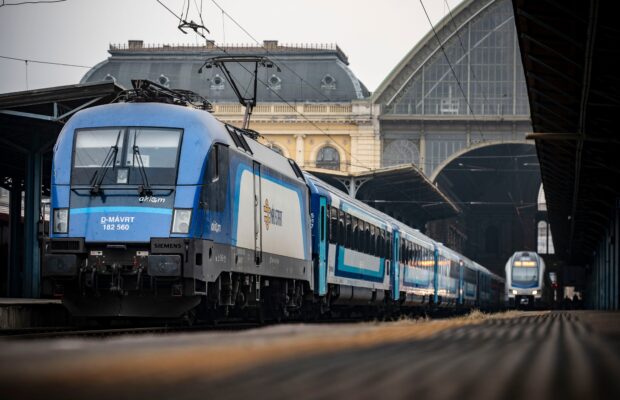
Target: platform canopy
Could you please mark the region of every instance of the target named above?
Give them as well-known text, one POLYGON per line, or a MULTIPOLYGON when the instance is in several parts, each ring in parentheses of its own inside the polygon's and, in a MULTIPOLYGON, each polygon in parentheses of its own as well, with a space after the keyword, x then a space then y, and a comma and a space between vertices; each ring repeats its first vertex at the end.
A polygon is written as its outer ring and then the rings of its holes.
POLYGON ((574 263, 585 263, 594 253, 609 229, 615 208, 620 206, 620 163, 618 159, 620 140, 617 117, 620 113, 620 80, 617 67, 620 63, 616 3, 596 0, 562 2, 513 0, 516 24, 529 95, 533 133, 527 138, 535 139, 556 253, 574 263))
MULTIPOLYGON (((98 83, 79 84, 3 94, 0 94, 0 165, 2 172, 0 179, 0 185, 10 189, 13 178, 25 178, 26 160, 28 154, 45 153, 50 151, 64 123, 76 112, 82 109, 96 105, 110 102, 123 88, 111 82, 102 82, 98 83)), ((49 182, 50 168, 43 168, 44 183, 49 182)))
POLYGON ((438 188, 413 164, 402 165, 361 172, 349 173, 320 169, 306 168, 309 172, 330 184, 345 191, 358 199, 415 228, 423 229, 426 222, 455 216, 462 210, 445 194, 438 188))
MULTIPOLYGON (((49 187, 51 168, 51 151, 64 124, 75 112, 88 107, 111 102, 123 88, 112 82, 103 82, 55 87, 4 94, 0 94, 0 185, 10 191, 10 250, 8 274, 8 294, 12 296, 38 297, 40 262, 39 226, 41 211, 41 197, 49 192, 49 187), (22 191, 24 192, 23 203, 23 230, 18 226, 21 219, 22 191)), ((2 274, 7 265, 1 265, 2 274)))

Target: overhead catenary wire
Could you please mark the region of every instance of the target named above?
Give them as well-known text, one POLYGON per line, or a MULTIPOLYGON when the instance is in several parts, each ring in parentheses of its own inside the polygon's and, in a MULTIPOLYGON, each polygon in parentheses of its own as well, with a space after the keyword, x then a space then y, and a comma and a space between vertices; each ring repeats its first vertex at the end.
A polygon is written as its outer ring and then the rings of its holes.
POLYGON ((482 140, 484 140, 484 135, 482 132, 479 121, 477 120, 476 115, 472 108, 468 98, 455 70, 444 48, 444 44, 441 40, 432 22, 424 4, 423 0, 419 0, 425 15, 431 27, 432 32, 447 63, 454 77, 458 87, 467 105, 469 111, 477 126, 482 140))
MULTIPOLYGON (((267 83, 256 76, 256 80, 275 95, 278 99, 284 103, 292 110, 320 132, 331 140, 335 146, 337 146, 346 153, 352 162, 355 158, 358 163, 360 161, 349 151, 335 140, 332 135, 329 134, 319 127, 315 122, 311 120, 301 112, 297 110, 295 106, 285 99, 267 83)), ((215 48, 227 55, 234 58, 227 50, 213 43, 214 48, 215 48)), ((239 66, 245 70, 248 74, 253 75, 253 72, 248 69, 242 62, 235 61, 239 66)), ((181 18, 179 16, 163 4, 160 0, 155 0, 163 6, 173 15, 177 18, 181 18)), ((370 170, 372 169, 366 166, 350 162, 349 165, 370 170)), ((202 16, 200 16, 201 20, 202 22, 202 16)), ((200 35, 197 31, 196 33, 200 35)))
MULTIPOLYGON (((233 17, 218 4, 215 0, 211 0, 214 5, 221 10, 222 14, 226 16, 238 27, 249 37, 264 50, 269 55, 271 60, 279 60, 277 56, 275 56, 259 41, 233 17)), ((328 101, 332 101, 331 98, 307 81, 293 69, 288 66, 285 62, 282 62, 282 66, 288 70, 296 76, 301 82, 305 84, 328 101)))
POLYGON ((64 2, 67 0, 51 0, 31 1, 25 1, 14 3, 8 3, 4 0, 2 0, 2 2, 0 5, 0 7, 7 6, 31 5, 42 4, 57 3, 64 2))
POLYGON ((0 56, 1 59, 5 59, 23 62, 30 63, 44 64, 51 65, 70 67, 79 68, 84 68, 89 69, 93 67, 91 66, 80 65, 76 64, 64 63, 48 61, 29 59, 20 58, 1 55, 0 56))

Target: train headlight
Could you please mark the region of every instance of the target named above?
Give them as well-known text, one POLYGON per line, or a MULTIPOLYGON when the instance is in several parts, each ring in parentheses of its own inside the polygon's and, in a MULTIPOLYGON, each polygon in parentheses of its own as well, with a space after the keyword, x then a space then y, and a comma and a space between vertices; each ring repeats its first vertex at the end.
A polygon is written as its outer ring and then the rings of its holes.
POLYGON ((175 209, 174 212, 172 228, 172 233, 189 233, 189 227, 191 219, 192 209, 175 209))
POLYGON ((537 295, 538 291, 537 290, 533 290, 532 293, 532 295, 537 295))
POLYGON ((518 291, 513 289, 512 292, 513 295, 517 295, 518 291))
POLYGON ((68 233, 68 220, 69 212, 67 208, 57 208, 59 209, 54 209, 53 214, 53 233, 68 233))

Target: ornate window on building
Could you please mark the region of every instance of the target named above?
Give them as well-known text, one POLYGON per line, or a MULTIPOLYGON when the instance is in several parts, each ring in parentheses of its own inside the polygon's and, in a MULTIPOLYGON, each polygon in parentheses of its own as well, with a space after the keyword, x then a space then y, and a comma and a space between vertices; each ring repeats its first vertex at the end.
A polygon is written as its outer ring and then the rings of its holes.
POLYGON ((537 252, 540 254, 554 254, 554 249, 551 231, 550 226, 546 221, 542 220, 537 223, 537 252))
POLYGON ((336 80, 331 75, 327 74, 322 78, 321 83, 321 88, 323 89, 327 89, 332 90, 336 89, 336 80))
POLYGON ((219 74, 215 74, 211 79, 211 83, 210 88, 212 90, 217 90, 219 91, 224 90, 224 80, 219 74))
POLYGON ((272 74, 268 81, 269 87, 274 90, 280 90, 281 88, 281 78, 280 78, 274 74, 272 74))
POLYGON ((415 143, 409 140, 394 140, 386 145, 383 152, 383 166, 387 167, 404 164, 419 164, 419 150, 415 143))
POLYGON ((170 87, 170 79, 166 76, 163 74, 161 74, 158 79, 159 84, 165 87, 170 87))
POLYGON ((545 194, 542 184, 541 184, 538 195, 537 202, 537 207, 538 211, 547 211, 546 201, 545 194))
MULTIPOLYGON (((537 252, 540 254, 554 254, 554 249, 552 236, 550 226, 548 222, 544 220, 540 220, 537 225, 537 252)), ((541 184, 538 195, 537 202, 537 211, 546 213, 547 210, 545 193, 542 184, 541 184)))
POLYGON ((328 145, 323 147, 318 151, 316 159, 316 167, 319 168, 334 170, 340 170, 340 156, 338 151, 333 147, 328 145))

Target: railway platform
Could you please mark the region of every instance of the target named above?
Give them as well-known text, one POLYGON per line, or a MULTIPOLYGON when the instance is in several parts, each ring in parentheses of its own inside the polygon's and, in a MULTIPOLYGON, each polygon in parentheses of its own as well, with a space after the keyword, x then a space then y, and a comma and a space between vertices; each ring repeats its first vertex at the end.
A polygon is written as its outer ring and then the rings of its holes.
POLYGON ((620 313, 580 311, 545 312, 511 312, 490 315, 475 313, 465 317, 434 320, 403 320, 394 322, 307 324, 285 324, 240 331, 134 335, 100 339, 74 337, 49 340, 0 340, 0 391, 5 399, 20 398, 108 398, 112 389, 115 398, 233 399, 248 398, 334 398, 354 396, 358 398, 507 399, 620 399, 620 313))
POLYGON ((0 329, 14 329, 68 324, 69 316, 63 305, 61 300, 51 299, 15 298, 0 298, 0 329))

